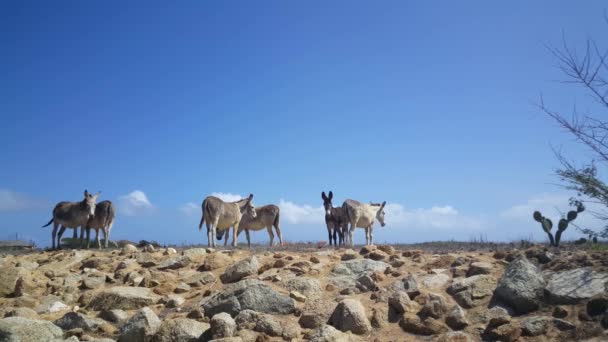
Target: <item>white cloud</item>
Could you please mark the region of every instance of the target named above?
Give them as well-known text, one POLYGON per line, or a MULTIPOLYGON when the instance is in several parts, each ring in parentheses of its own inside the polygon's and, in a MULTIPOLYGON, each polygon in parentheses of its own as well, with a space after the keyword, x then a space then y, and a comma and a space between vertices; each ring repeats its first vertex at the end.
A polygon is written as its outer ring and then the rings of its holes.
POLYGON ((453 207, 449 205, 443 206, 435 206, 428 208, 407 209, 400 204, 394 203, 388 203, 385 208, 386 215, 385 219, 387 226, 394 225, 401 225, 417 229, 423 228, 426 229, 461 229, 464 231, 481 229, 483 226, 483 222, 482 218, 466 216, 460 213, 453 207))
POLYGON ((5 189, 0 189, 0 211, 15 211, 27 209, 34 207, 37 207, 41 204, 37 201, 24 194, 5 189))
POLYGON ((119 212, 127 216, 136 216, 150 213, 154 210, 154 206, 152 204, 149 200, 144 192, 140 190, 135 190, 130 193, 126 195, 120 196, 118 200, 118 204, 119 212))
POLYGON ((200 212, 200 206, 192 202, 188 202, 181 206, 179 209, 181 212, 188 216, 193 216, 196 214, 200 212))
POLYGON ((217 197, 219 198, 226 202, 232 202, 237 201, 245 197, 237 194, 218 192, 214 192, 209 195, 217 197))
POLYGON ((311 224, 324 223, 325 212, 322 206, 317 207, 313 207, 309 205, 299 205, 290 201, 286 201, 283 199, 281 199, 279 204, 281 216, 282 220, 288 223, 293 224, 311 224))

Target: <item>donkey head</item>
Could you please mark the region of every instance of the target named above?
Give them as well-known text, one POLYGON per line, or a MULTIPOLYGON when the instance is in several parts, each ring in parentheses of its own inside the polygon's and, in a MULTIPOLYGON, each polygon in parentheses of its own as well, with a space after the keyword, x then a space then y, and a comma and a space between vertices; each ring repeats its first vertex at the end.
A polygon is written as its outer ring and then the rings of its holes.
POLYGON ((83 202, 86 206, 88 212, 90 216, 94 216, 95 212, 96 205, 96 201, 100 194, 101 194, 100 190, 97 194, 94 195, 90 194, 86 189, 84 192, 84 198, 83 202))
POLYGON ((383 202, 383 203, 379 205, 380 207, 377 211, 376 213, 376 217, 380 223, 383 228, 385 225, 385 215, 384 208, 386 204, 386 201, 383 202))
POLYGON ((242 214, 246 213, 247 214, 253 218, 256 218, 257 216, 256 212, 255 207, 252 202, 253 196, 253 194, 250 194, 245 203, 241 208, 241 212, 242 214))
POLYGON ((329 196, 326 196, 325 192, 322 192, 323 205, 326 213, 326 215, 331 215, 332 206, 332 201, 333 195, 332 191, 329 191, 329 196))

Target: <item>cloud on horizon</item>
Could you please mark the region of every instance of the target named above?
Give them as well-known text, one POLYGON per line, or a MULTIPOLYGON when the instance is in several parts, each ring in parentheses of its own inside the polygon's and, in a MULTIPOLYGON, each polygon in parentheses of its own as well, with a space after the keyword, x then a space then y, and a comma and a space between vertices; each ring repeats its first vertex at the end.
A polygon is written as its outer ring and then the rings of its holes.
POLYGON ((198 205, 193 202, 188 202, 184 204, 178 209, 182 212, 182 213, 188 216, 193 216, 200 212, 200 208, 199 205, 198 205))
POLYGON ((25 194, 6 189, 0 189, 0 211, 16 211, 28 209, 42 207, 43 202, 35 199, 25 194))
POLYGON ((122 214, 128 216, 137 216, 149 214, 155 210, 155 206, 151 203, 146 195, 143 191, 139 190, 135 190, 130 193, 119 197, 118 202, 118 211, 122 214))

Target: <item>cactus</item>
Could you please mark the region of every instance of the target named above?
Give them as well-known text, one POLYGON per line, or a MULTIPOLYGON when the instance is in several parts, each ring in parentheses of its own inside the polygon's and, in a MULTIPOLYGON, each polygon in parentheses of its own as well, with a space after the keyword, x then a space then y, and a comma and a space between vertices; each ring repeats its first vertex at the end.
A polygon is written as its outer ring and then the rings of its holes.
POLYGON ((570 222, 574 221, 578 216, 578 214, 586 210, 581 202, 577 202, 573 204, 576 206, 576 210, 572 210, 567 213, 566 217, 559 220, 557 230, 554 237, 551 231, 553 225, 551 220, 543 216, 539 211, 534 211, 533 216, 534 220, 540 223, 542 228, 548 236, 550 241, 551 246, 559 247, 560 240, 563 233, 568 227, 570 222))

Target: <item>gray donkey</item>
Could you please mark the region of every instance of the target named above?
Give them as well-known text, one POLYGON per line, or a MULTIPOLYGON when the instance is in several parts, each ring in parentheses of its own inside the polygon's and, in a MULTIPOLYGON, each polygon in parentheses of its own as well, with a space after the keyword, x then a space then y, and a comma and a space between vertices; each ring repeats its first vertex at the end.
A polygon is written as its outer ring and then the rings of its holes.
MULTIPOLYGON (((247 239, 248 245, 250 248, 250 230, 258 231, 264 228, 267 229, 270 241, 270 246, 273 246, 274 235, 272 229, 274 225, 279 241, 279 245, 283 245, 281 232, 279 224, 280 210, 278 206, 271 204, 255 208, 256 217, 252 217, 246 213, 243 215, 238 229, 237 236, 243 231, 245 231, 247 239)), ((228 238, 228 235, 226 235, 226 242, 228 238)))
POLYGON ((375 219, 379 221, 382 227, 386 226, 384 221, 385 215, 384 208, 386 204, 386 200, 381 204, 375 203, 365 204, 348 198, 343 204, 343 207, 347 214, 350 226, 349 229, 349 241, 351 246, 353 246, 353 237, 355 228, 365 228, 366 236, 366 245, 373 245, 373 227, 375 219))
POLYGON ((322 192, 323 205, 325 210, 325 220, 328 232, 330 247, 332 244, 332 234, 333 236, 333 245, 338 246, 338 242, 337 238, 339 237, 339 244, 342 245, 345 243, 344 238, 345 240, 346 231, 348 227, 348 217, 344 208, 340 207, 333 207, 332 201, 333 197, 332 191, 329 191, 329 196, 326 196, 325 192, 322 192))
POLYGON ((94 216, 96 207, 96 201, 101 193, 101 191, 94 195, 90 194, 85 189, 84 194, 84 199, 79 202, 59 202, 55 207, 53 211, 53 218, 45 225, 42 227, 46 227, 53 223, 54 225, 52 233, 52 249, 55 249, 55 239, 57 236, 57 248, 61 250, 61 238, 66 228, 77 229, 80 227, 85 228, 89 219, 94 216), (58 225, 60 228, 58 233, 57 231, 58 225))
MULTIPOLYGON (((90 218, 86 226, 86 238, 87 244, 86 248, 90 248, 90 232, 93 228, 96 232, 96 240, 99 250, 101 246, 99 230, 102 230, 104 237, 104 247, 108 249, 108 242, 115 217, 115 209, 111 201, 106 201, 108 200, 97 203, 94 216, 90 218)), ((82 231, 81 234, 81 248, 83 244, 82 237, 82 231)))
POLYGON ((255 219, 256 215, 255 208, 252 202, 253 194, 250 194, 248 198, 233 202, 225 202, 219 198, 214 196, 208 196, 202 203, 202 216, 199 225, 199 230, 201 230, 204 222, 206 222, 208 242, 208 246, 216 246, 213 236, 217 236, 218 240, 222 238, 224 231, 229 232, 230 227, 233 227, 233 240, 232 245, 237 247, 237 234, 242 215, 246 213, 255 219))

